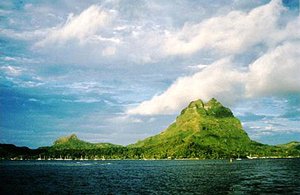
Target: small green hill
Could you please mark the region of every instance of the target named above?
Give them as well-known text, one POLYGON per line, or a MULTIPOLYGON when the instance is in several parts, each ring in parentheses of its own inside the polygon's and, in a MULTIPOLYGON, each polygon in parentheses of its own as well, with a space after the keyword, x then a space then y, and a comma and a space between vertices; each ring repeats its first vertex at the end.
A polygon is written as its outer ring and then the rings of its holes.
POLYGON ((259 148, 266 148, 267 146, 255 142, 251 140, 243 129, 241 123, 233 114, 230 109, 226 108, 214 98, 205 103, 201 100, 193 101, 186 108, 182 110, 181 114, 177 117, 175 122, 162 132, 159 134, 145 139, 129 146, 130 147, 141 147, 145 149, 145 156, 152 158, 164 158, 168 157, 175 158, 191 158, 195 157, 200 158, 222 158, 242 156, 244 157, 250 154, 252 150, 259 148))
POLYGON ((19 160, 22 159, 29 159, 33 158, 38 157, 39 154, 46 151, 46 150, 41 148, 37 149, 31 149, 27 147, 19 147, 12 144, 1 144, 0 142, 0 160, 9 159, 19 160))
POLYGON ((112 144, 110 143, 91 143, 80 140, 75 134, 71 134, 73 135, 62 137, 61 137, 54 142, 53 146, 51 146, 51 148, 56 150, 77 149, 83 150, 92 149, 106 148, 113 147, 120 147, 122 146, 112 144))
POLYGON ((300 142, 295 141, 291 141, 293 142, 290 142, 286 144, 277 145, 277 147, 279 147, 283 149, 294 150, 299 150, 300 152, 300 142))

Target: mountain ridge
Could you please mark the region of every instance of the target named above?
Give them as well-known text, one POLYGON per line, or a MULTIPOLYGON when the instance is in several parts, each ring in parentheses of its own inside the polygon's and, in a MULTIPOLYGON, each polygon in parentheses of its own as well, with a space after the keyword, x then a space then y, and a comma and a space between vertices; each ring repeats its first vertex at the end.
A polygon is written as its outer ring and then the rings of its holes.
POLYGON ((246 132, 243 128, 239 119, 235 117, 231 110, 223 105, 214 98, 205 103, 201 100, 192 101, 186 108, 184 108, 180 113, 172 124, 157 135, 151 136, 135 143, 124 146, 108 143, 91 143, 79 139, 76 134, 61 137, 54 141, 52 146, 39 148, 33 152, 26 150, 25 154, 17 150, 10 150, 8 153, 4 146, 0 145, 0 158, 10 157, 15 155, 20 156, 25 155, 33 158, 37 158, 37 154, 50 158, 59 158, 63 156, 74 159, 78 159, 84 157, 91 159, 97 159, 101 158, 112 159, 184 159, 189 158, 196 159, 220 159, 252 156, 257 157, 300 157, 300 142, 296 141, 274 146, 264 144, 251 140, 246 132))

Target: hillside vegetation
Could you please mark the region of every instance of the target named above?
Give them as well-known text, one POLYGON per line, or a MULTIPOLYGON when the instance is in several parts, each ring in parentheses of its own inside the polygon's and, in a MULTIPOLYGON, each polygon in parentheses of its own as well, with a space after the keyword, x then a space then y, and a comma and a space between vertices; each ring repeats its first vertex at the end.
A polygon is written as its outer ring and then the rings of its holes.
POLYGON ((29 158, 36 158, 40 155, 50 159, 57 158, 80 159, 78 158, 96 159, 183 159, 187 158, 192 159, 213 159, 257 157, 300 157, 300 142, 293 142, 276 146, 265 145, 251 140, 247 134, 243 129, 240 121, 233 114, 230 109, 225 107, 214 98, 206 103, 201 100, 197 100, 192 102, 185 108, 171 125, 159 134, 137 142, 137 143, 126 146, 115 145, 110 143, 91 143, 80 140, 75 134, 57 139, 51 147, 43 147, 33 151, 21 147, 20 151, 15 148, 7 150, 8 146, 0 145, 0 154, 2 158, 10 158, 14 155, 19 157, 23 155, 29 158))

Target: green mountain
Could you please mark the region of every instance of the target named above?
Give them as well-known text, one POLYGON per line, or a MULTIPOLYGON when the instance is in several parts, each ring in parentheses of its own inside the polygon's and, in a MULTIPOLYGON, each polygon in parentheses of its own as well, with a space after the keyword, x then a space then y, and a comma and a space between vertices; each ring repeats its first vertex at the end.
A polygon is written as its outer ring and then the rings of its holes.
POLYGON ((80 140, 75 134, 71 134, 73 135, 58 138, 53 144, 52 146, 45 148, 43 153, 40 155, 51 159, 56 158, 81 159, 79 158, 96 159, 108 158, 115 159, 120 158, 124 155, 124 151, 125 147, 123 146, 113 144, 109 143, 91 143, 84 141, 80 140))
POLYGON ((61 137, 54 142, 53 146, 51 146, 52 149, 59 150, 68 150, 72 149, 74 150, 78 149, 82 150, 95 149, 104 148, 117 147, 121 147, 123 146, 116 145, 109 143, 91 143, 80 140, 75 134, 72 134, 72 135, 64 137, 61 137))
POLYGON ((286 144, 277 145, 277 147, 279 147, 286 150, 291 151, 295 151, 293 152, 300 151, 300 142, 295 141, 291 141, 293 142, 290 142, 286 144))
POLYGON ((135 148, 143 148, 144 154, 147 158, 199 158, 203 159, 208 158, 219 158, 244 157, 251 155, 260 156, 273 155, 279 153, 281 153, 280 148, 261 144, 251 140, 243 129, 241 123, 233 114, 230 109, 226 108, 214 98, 205 103, 201 100, 193 101, 186 108, 182 110, 181 114, 177 117, 175 122, 162 132, 159 134, 145 139, 129 146, 135 148))

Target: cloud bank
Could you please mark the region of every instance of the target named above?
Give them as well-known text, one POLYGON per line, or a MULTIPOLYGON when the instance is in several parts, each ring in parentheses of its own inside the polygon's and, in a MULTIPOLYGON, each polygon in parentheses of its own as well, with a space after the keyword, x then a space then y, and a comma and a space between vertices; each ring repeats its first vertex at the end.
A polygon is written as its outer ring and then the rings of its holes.
POLYGON ((264 54, 248 66, 247 70, 242 70, 234 66, 231 59, 223 59, 212 64, 206 68, 190 76, 180 77, 163 93, 155 96, 151 99, 143 102, 136 107, 128 110, 128 114, 152 115, 161 114, 172 114, 185 106, 191 101, 199 98, 205 100, 215 97, 227 105, 231 105, 236 101, 242 99, 254 97, 277 95, 292 93, 300 93, 300 51, 296 48, 300 48, 300 42, 287 42, 264 54))
POLYGON ((267 4, 254 9, 249 12, 235 11, 230 11, 227 15, 223 16, 214 17, 195 24, 186 23, 182 29, 167 36, 164 47, 166 55, 192 54, 202 49, 209 48, 215 49, 226 54, 232 54, 241 53, 259 43, 274 44, 273 41, 277 42, 283 39, 279 36, 287 36, 280 33, 280 28, 278 24, 278 21, 281 15, 285 10, 280 0, 275 0, 267 4))
POLYGON ((281 21, 281 15, 286 9, 279 0, 274 0, 267 4, 253 9, 248 12, 234 11, 229 12, 227 15, 215 17, 205 20, 197 24, 185 24, 182 29, 177 32, 169 34, 164 45, 164 50, 166 55, 190 55, 197 52, 203 52, 207 49, 209 49, 218 56, 223 56, 223 59, 218 60, 201 70, 191 75, 178 78, 166 91, 147 100, 132 108, 128 109, 128 114, 152 115, 161 114, 173 114, 183 107, 191 101, 199 98, 206 100, 215 97, 227 105, 231 105, 235 102, 242 99, 269 96, 275 96, 292 93, 300 93, 300 54, 299 50, 300 46, 300 35, 298 29, 300 29, 300 20, 299 16, 286 23, 281 21), (249 64, 242 63, 238 63, 236 59, 241 55, 245 55, 254 51, 259 48, 257 55, 249 64))
POLYGON ((157 15, 153 15, 154 19, 163 23, 157 23, 147 18, 147 14, 153 14, 152 12, 166 8, 171 9, 167 6, 165 7, 152 2, 140 7, 129 6, 130 10, 120 9, 120 6, 125 6, 121 2, 113 3, 109 6, 95 4, 88 7, 77 14, 69 13, 67 18, 61 19, 60 24, 42 29, 36 29, 32 32, 28 31, 21 33, 8 30, 2 31, 17 37, 36 37, 33 49, 34 52, 43 53, 49 56, 53 59, 57 58, 68 63, 83 63, 88 58, 90 64, 98 64, 99 61, 104 60, 113 62, 126 60, 132 63, 139 64, 155 63, 168 58, 176 56, 182 57, 208 53, 211 53, 209 57, 214 56, 225 57, 229 55, 243 54, 251 49, 255 50, 258 44, 262 47, 274 47, 286 40, 296 38, 300 35, 296 27, 299 20, 286 24, 281 17, 287 10, 280 0, 273 0, 267 4, 254 8, 248 11, 233 10, 220 15, 219 13, 207 18, 202 18, 197 21, 186 21, 181 25, 174 27, 165 22, 171 19, 163 14, 160 19, 157 15), (128 18, 128 14, 138 15, 140 17, 128 18))

